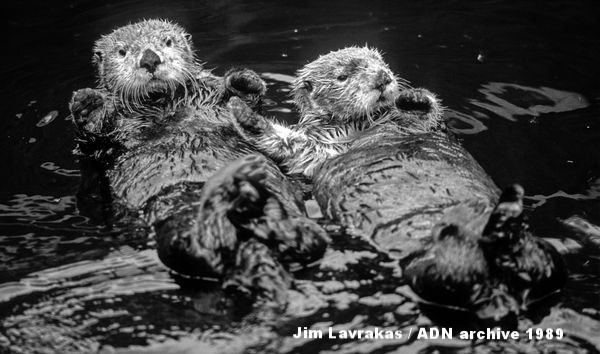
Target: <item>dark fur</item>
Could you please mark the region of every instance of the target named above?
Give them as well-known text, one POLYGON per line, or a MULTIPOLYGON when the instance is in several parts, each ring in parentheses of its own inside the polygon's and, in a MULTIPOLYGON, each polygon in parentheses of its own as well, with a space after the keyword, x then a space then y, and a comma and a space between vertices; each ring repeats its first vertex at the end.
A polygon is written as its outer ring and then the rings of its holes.
POLYGON ((506 213, 503 198, 498 205, 498 189, 469 153, 450 135, 442 131, 432 131, 419 134, 405 134, 397 127, 377 127, 353 143, 347 152, 325 163, 315 176, 314 194, 325 214, 355 232, 371 239, 377 246, 402 259, 405 270, 404 276, 417 294, 427 301, 474 311, 482 319, 502 320, 517 313, 532 301, 560 289, 564 284, 565 267, 558 253, 530 234, 519 210, 516 214, 506 213), (496 235, 505 233, 510 224, 510 241, 496 235))
MULTIPOLYGON (((166 265, 181 274, 199 277, 228 278, 227 284, 239 284, 249 295, 260 296, 268 300, 283 301, 290 277, 278 261, 309 261, 323 254, 328 239, 323 230, 306 217, 300 195, 271 161, 261 156, 251 155, 257 151, 244 141, 232 124, 229 109, 222 104, 227 94, 217 86, 199 85, 193 78, 173 89, 147 95, 140 101, 130 95, 118 93, 113 83, 100 79, 101 88, 81 90, 75 93, 71 105, 83 153, 103 164, 114 204, 140 216, 143 221, 155 229, 159 256, 166 265), (243 281, 235 278, 241 274, 247 278, 243 281)), ((246 87, 251 101, 256 101, 264 91, 254 89, 256 74, 245 70, 236 70, 222 80, 225 88, 234 79, 237 94, 246 87)), ((100 78, 106 77, 111 67, 100 66, 100 78)), ((145 21, 140 26, 152 29, 153 23, 145 21)), ((117 75, 110 82, 125 80, 117 75)))

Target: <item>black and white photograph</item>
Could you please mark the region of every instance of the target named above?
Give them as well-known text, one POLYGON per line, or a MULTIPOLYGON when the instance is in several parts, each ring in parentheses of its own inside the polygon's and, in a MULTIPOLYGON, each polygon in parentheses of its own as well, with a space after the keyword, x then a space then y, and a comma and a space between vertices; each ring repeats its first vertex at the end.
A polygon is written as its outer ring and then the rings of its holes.
POLYGON ((543 354, 600 354, 600 2, 592 0, 507 1, 427 0, 422 1, 130 0, 23 0, 4 3, 0 21, 4 48, 0 63, 0 354, 245 354, 359 354, 475 354, 510 353, 543 354))

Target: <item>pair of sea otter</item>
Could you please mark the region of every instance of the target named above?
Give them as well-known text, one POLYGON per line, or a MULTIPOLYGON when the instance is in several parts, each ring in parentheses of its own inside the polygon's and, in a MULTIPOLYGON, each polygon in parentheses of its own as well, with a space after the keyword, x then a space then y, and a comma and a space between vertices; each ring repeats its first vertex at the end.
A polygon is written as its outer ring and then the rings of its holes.
POLYGON ((79 133, 82 151, 104 161, 114 200, 130 209, 141 211, 143 219, 155 228, 160 259, 173 270, 188 275, 225 278, 224 285, 283 303, 290 279, 285 266, 291 262, 309 262, 322 256, 329 238, 319 225, 307 218, 298 192, 276 165, 290 173, 302 173, 313 178, 315 196, 326 216, 372 240, 379 247, 403 259, 406 279, 423 299, 480 312, 484 316, 504 311, 515 311, 529 299, 560 288, 565 269, 555 252, 529 234, 522 216, 522 190, 519 186, 508 188, 497 203, 497 188, 473 158, 445 131, 439 102, 428 90, 407 88, 391 71, 377 52, 367 48, 347 48, 322 56, 300 70, 292 91, 302 119, 296 126, 286 127, 272 122, 256 113, 266 86, 253 71, 235 69, 219 79, 203 69, 192 53, 190 40, 181 27, 161 20, 148 20, 120 28, 96 42, 95 59, 101 87, 76 91, 70 107, 79 133))

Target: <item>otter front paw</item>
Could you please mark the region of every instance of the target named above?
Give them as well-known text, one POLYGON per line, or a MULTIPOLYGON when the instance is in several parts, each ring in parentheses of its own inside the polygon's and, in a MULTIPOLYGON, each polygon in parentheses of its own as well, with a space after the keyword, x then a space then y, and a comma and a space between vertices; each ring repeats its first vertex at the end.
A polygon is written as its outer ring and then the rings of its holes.
POLYGON ((243 129, 254 134, 262 134, 267 131, 270 125, 267 119, 253 111, 243 100, 238 97, 232 97, 229 101, 227 106, 230 110, 233 117, 239 126, 243 129))
POLYGON ((97 90, 89 88, 85 88, 74 92, 69 106, 75 126, 80 134, 96 134, 100 132, 102 128, 105 109, 106 96, 101 92, 97 90))
POLYGON ((438 100, 432 92, 422 88, 418 88, 416 89, 408 89, 401 91, 399 96, 396 100, 396 107, 405 111, 419 111, 427 113, 435 110, 439 110, 440 105, 438 100))
POLYGON ((266 84, 255 71, 243 68, 234 68, 236 69, 231 69, 224 75, 224 83, 226 90, 235 96, 245 98, 249 95, 253 95, 262 96, 266 91, 266 84))

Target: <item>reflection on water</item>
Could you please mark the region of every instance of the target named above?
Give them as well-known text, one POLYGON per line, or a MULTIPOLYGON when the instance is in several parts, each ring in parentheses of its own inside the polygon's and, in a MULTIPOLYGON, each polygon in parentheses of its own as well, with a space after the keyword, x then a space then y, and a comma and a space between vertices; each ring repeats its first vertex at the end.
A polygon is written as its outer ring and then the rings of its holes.
POLYGON ((473 98, 466 101, 474 107, 468 107, 469 113, 465 114, 456 110, 448 109, 446 114, 451 130, 461 134, 477 134, 487 129, 482 120, 498 117, 512 121, 516 121, 520 117, 531 120, 548 113, 558 113, 571 111, 588 107, 590 103, 579 93, 563 91, 547 87, 535 88, 521 85, 496 82, 490 82, 482 85, 478 92, 482 93, 484 98, 473 98))
POLYGON ((3 79, 0 130, 5 134, 0 141, 0 328, 0 352, 29 353, 59 352, 188 353, 374 353, 598 352, 600 258, 581 241, 579 247, 565 247, 571 276, 563 297, 552 306, 521 320, 521 332, 529 326, 563 328, 568 335, 564 340, 480 342, 402 339, 395 340, 293 339, 298 327, 348 329, 414 330, 438 324, 418 309, 396 263, 362 241, 333 230, 334 244, 320 263, 294 273, 299 280, 290 292, 290 305, 282 314, 257 309, 241 319, 223 299, 217 285, 176 282, 158 262, 148 230, 104 218, 96 181, 78 170, 66 105, 73 90, 95 84, 89 60, 92 43, 100 34, 142 17, 170 17, 190 30, 200 57, 220 75, 231 66, 248 66, 260 72, 268 83, 267 113, 291 124, 298 119, 288 91, 295 71, 317 55, 349 45, 367 44, 381 49, 393 70, 417 86, 427 87, 443 98, 450 126, 498 183, 522 182, 526 187, 535 227, 550 225, 551 236, 566 244, 570 235, 557 235, 556 219, 576 215, 600 225, 599 164, 598 64, 592 49, 597 43, 596 4, 581 2, 552 2, 540 7, 538 2, 397 2, 372 1, 361 4, 338 0, 311 4, 259 1, 229 0, 215 3, 179 0, 167 3, 131 1, 119 2, 54 2, 50 5, 13 3, 5 46, 18 49, 19 55, 6 56, 7 64, 0 67, 3 79), (81 185, 91 192, 77 194, 81 185))
POLYGON ((518 116, 533 117, 538 117, 543 114, 565 112, 588 107, 589 105, 588 101, 579 93, 563 91, 547 87, 534 88, 520 85, 497 82, 491 82, 483 85, 478 91, 485 96, 483 99, 469 99, 469 103, 492 114, 512 121, 516 121, 518 116))

